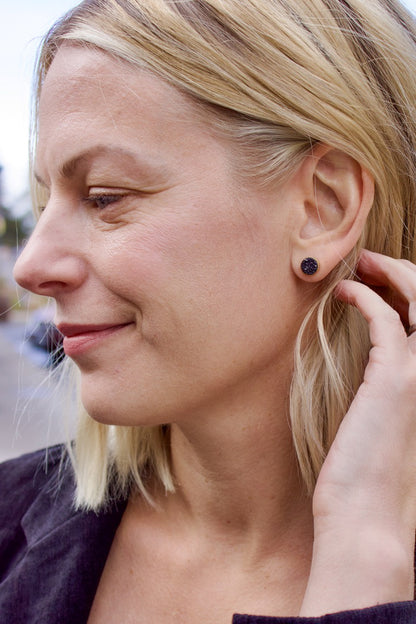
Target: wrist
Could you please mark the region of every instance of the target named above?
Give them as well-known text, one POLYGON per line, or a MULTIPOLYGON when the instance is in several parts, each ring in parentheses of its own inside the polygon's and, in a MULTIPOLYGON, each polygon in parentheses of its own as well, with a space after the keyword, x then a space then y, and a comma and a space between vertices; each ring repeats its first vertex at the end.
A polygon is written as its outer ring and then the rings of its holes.
POLYGON ((403 553, 407 554, 414 567, 415 531, 414 521, 410 521, 393 510, 364 508, 360 510, 353 505, 347 510, 338 509, 336 513, 314 516, 314 543, 316 547, 331 544, 339 549, 345 545, 357 554, 384 552, 385 556, 391 555, 399 558, 403 553))
POLYGON ((413 547, 406 546, 402 540, 389 533, 373 528, 350 531, 323 533, 315 538, 311 571, 300 615, 305 617, 322 615, 326 613, 354 609, 359 609, 382 603, 405 601, 413 599, 414 576, 413 547))

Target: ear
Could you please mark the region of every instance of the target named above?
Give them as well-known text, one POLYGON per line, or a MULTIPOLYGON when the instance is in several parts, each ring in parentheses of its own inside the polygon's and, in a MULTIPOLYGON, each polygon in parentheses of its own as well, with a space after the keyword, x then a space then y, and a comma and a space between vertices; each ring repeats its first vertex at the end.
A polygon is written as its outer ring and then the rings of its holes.
POLYGON ((302 164, 293 181, 296 188, 296 222, 293 226, 292 235, 292 268, 298 277, 307 281, 320 281, 350 252, 359 239, 374 198, 374 184, 372 176, 355 160, 343 152, 325 145, 319 145, 302 164), (305 275, 301 268, 302 260, 308 257, 316 258, 319 268, 313 275, 305 275))

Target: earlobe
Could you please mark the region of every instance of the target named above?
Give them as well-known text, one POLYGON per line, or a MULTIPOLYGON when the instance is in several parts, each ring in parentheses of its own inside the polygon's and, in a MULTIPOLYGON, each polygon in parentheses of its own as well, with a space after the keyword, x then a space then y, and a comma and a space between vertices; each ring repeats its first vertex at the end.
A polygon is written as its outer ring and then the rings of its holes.
POLYGON ((369 211, 373 202, 374 192, 374 184, 371 175, 353 158, 339 150, 320 144, 303 163, 296 177, 298 187, 297 200, 298 204, 297 218, 292 237, 292 268, 299 278, 309 281, 320 281, 351 251, 361 235, 369 211))

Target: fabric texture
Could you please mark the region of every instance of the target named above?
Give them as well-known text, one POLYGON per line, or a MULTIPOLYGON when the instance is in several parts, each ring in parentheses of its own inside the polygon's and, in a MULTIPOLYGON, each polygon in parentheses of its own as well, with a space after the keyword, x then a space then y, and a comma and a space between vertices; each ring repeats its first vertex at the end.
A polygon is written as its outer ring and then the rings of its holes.
POLYGON ((62 624, 66 623, 81 624, 86 621, 113 538, 124 509, 123 505, 100 514, 75 512, 73 508, 74 484, 70 468, 62 457, 63 447, 54 447, 46 452, 42 451, 0 464, 0 621, 4 624, 29 624, 33 623, 62 624))
POLYGON ((242 615, 234 615, 233 620, 233 624, 412 624, 416 623, 416 603, 411 601, 381 605, 366 609, 346 611, 317 617, 300 618, 296 617, 282 617, 242 615))
MULTIPOLYGON (((86 624, 99 581, 116 531, 125 508, 125 502, 119 503, 100 513, 75 511, 73 507, 74 487, 72 472, 61 445, 0 464, 0 623, 5 624, 30 624, 34 623, 61 624, 86 624)), ((336 613, 316 618, 279 617, 243 615, 234 615, 231 624, 416 624, 416 602, 409 602, 381 605, 368 609, 336 613)))

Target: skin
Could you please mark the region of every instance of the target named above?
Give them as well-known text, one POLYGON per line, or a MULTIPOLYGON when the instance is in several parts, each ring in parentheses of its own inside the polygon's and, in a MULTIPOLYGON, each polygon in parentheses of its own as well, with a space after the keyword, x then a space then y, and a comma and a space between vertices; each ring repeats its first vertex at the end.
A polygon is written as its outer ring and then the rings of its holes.
MULTIPOLYGON (((257 186, 239 179, 234 147, 216 135, 189 100, 159 79, 96 52, 65 45, 57 54, 42 89, 36 171, 49 196, 35 231, 16 266, 15 277, 25 288, 57 299, 57 323, 128 324, 93 348, 73 356, 82 376, 82 400, 92 417, 107 424, 172 424, 172 464, 178 487, 175 495, 158 497, 159 508, 153 511, 134 498, 130 501, 108 559, 89 622, 133 621, 184 622, 228 623, 233 611, 305 616, 411 598, 413 544, 416 512, 414 505, 414 402, 416 389, 415 337, 407 338, 401 317, 365 284, 342 282, 336 296, 357 306, 369 323, 373 346, 364 381, 324 465, 311 504, 299 481, 287 417, 287 401, 295 336, 313 295, 312 281, 299 273, 299 260, 317 247, 323 277, 355 243, 369 208, 370 187, 360 169, 325 147, 280 188, 257 186), (324 200, 318 217, 312 217, 311 204, 319 190, 331 203, 327 220, 324 200), (216 606, 205 603, 208 592, 216 606), (74 167, 67 164, 84 154, 74 167)), ((413 265, 364 252, 359 265, 365 283, 393 287, 413 324, 416 278, 413 265)))
POLYGON ((119 424, 159 424, 212 410, 213 396, 220 403, 259 380, 258 392, 289 367, 294 331, 287 322, 297 285, 289 270, 276 270, 289 250, 290 199, 281 190, 276 220, 276 195, 244 186, 232 170, 230 147, 214 138, 189 102, 173 89, 146 74, 123 67, 120 80, 120 65, 99 54, 70 49, 59 55, 46 80, 41 99, 36 170, 50 197, 34 234, 16 270, 16 278, 28 287, 58 300, 57 323, 131 323, 120 336, 75 359, 82 373, 82 399, 93 417, 107 423, 116 409, 119 424), (60 166, 85 152, 92 152, 66 177, 59 175, 60 166), (98 79, 91 78, 91 63, 98 65, 98 79), (84 198, 103 194, 111 199, 90 200, 84 198), (120 150, 129 150, 134 155, 121 157, 120 150))

